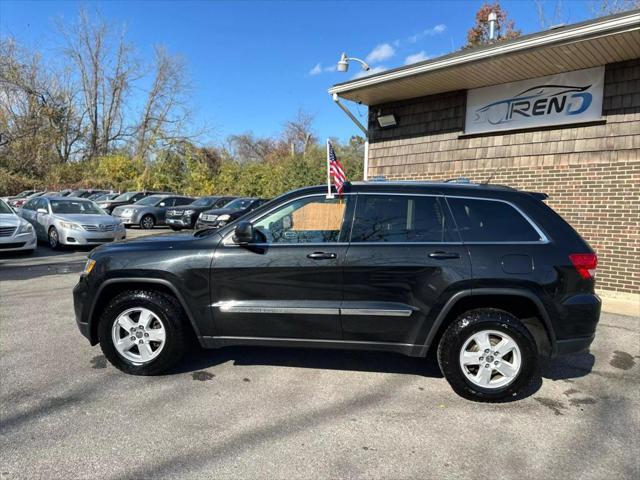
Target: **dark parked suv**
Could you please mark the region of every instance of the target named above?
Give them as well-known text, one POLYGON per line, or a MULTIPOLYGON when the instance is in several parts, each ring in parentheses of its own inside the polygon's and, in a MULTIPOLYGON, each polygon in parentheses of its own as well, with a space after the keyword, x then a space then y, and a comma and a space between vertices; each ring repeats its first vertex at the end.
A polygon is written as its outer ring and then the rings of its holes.
POLYGON ((178 231, 185 228, 190 229, 195 228, 196 223, 200 214, 206 210, 218 208, 222 207, 234 199, 235 197, 207 196, 199 198, 189 205, 168 209, 166 215, 166 222, 173 230, 178 231))
POLYGON ((592 249, 563 219, 544 203, 545 195, 492 185, 376 182, 347 184, 343 197, 327 198, 323 187, 311 187, 287 193, 218 230, 204 230, 191 235, 157 236, 102 246, 92 251, 74 293, 77 325, 93 346, 99 342, 106 357, 118 368, 130 374, 149 375, 165 372, 181 358, 192 332, 203 346, 256 345, 364 349, 396 352, 422 358, 435 349, 441 370, 456 392, 472 400, 497 401, 516 394, 536 377, 538 355, 552 356, 585 351, 592 342, 600 312, 600 300, 594 293, 596 257, 592 249))
POLYGON ((240 217, 264 204, 268 200, 249 197, 242 197, 233 200, 221 207, 203 211, 198 218, 195 227, 197 229, 216 228, 220 228, 240 217))

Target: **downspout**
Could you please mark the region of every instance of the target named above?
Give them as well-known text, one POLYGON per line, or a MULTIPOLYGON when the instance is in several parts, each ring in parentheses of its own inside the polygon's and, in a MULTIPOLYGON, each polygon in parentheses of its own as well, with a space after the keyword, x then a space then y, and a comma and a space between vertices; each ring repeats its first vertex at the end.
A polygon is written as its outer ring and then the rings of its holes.
POLYGON ((353 113, 340 102, 338 95, 335 92, 332 97, 334 102, 339 106, 356 125, 363 133, 365 137, 364 154, 363 178, 366 182, 368 178, 369 142, 368 131, 362 124, 353 114, 353 113))

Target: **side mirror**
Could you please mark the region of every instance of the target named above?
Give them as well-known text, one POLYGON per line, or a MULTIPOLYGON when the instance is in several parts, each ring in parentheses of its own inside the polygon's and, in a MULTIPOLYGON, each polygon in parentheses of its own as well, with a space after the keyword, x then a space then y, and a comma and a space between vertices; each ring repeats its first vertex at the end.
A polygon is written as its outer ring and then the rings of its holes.
POLYGON ((238 223, 235 229, 233 237, 233 241, 237 244, 242 245, 246 245, 252 243, 254 239, 254 232, 253 225, 248 221, 242 221, 238 223))
POLYGON ((38 208, 37 211, 37 213, 42 214, 48 214, 48 213, 47 209, 42 208, 38 208))

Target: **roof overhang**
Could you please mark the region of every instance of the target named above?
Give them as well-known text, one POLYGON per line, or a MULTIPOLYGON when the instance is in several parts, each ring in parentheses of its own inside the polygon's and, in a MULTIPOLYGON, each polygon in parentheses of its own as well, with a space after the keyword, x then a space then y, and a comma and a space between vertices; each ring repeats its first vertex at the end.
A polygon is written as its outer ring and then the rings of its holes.
POLYGON ((640 57, 640 10, 633 11, 532 34, 509 41, 483 47, 464 50, 423 62, 390 70, 374 75, 338 84, 329 89, 330 94, 335 94, 342 98, 367 105, 372 105, 452 91, 470 89, 598 66, 640 57))

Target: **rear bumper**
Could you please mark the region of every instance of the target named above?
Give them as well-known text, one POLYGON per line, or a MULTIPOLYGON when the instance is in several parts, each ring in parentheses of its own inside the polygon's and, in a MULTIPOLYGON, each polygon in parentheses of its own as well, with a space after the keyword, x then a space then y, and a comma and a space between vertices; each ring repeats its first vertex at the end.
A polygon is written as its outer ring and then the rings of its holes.
POLYGON ((559 315, 555 323, 556 329, 556 343, 554 351, 554 355, 560 355, 584 352, 588 350, 590 345, 594 341, 597 324, 600 318, 601 308, 601 299, 595 294, 589 293, 570 296, 563 301, 559 310, 559 315))
POLYGON ((581 353, 588 351, 591 344, 595 338, 595 334, 587 337, 570 339, 566 340, 557 340, 556 345, 556 355, 561 355, 581 353))

